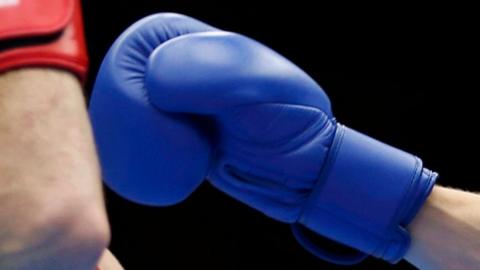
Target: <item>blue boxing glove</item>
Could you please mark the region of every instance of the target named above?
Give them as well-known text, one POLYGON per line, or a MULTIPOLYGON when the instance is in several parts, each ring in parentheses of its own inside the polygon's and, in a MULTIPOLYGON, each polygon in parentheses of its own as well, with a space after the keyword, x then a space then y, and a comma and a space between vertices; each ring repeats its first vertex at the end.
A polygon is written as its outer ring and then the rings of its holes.
POLYGON ((258 42, 238 34, 222 31, 185 16, 169 14, 158 14, 146 18, 133 25, 117 39, 105 58, 98 75, 90 106, 90 111, 106 182, 110 187, 128 199, 151 205, 166 205, 176 203, 187 197, 205 178, 218 189, 277 220, 292 224, 294 234, 303 246, 321 258, 341 264, 355 263, 370 255, 395 263, 403 257, 409 246, 410 238, 406 228, 426 200, 438 175, 424 168, 419 158, 380 142, 337 123, 331 111, 330 101, 320 86, 304 72, 288 60, 258 42), (345 255, 332 253, 321 244, 316 243, 306 231, 320 235, 355 249, 357 253, 345 255))

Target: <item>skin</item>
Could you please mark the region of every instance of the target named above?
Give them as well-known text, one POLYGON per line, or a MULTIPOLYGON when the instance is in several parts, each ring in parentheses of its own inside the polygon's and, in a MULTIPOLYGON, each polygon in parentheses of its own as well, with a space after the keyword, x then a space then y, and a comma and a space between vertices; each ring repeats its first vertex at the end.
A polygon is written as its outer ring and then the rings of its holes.
POLYGON ((468 192, 436 186, 426 203, 419 214, 410 226, 410 231, 412 234, 412 244, 405 258, 411 263, 420 269, 425 270, 470 270, 479 269, 480 265, 480 195, 468 192))
POLYGON ((120 264, 116 258, 114 257, 112 253, 111 253, 107 250, 106 249, 102 257, 98 266, 98 270, 124 270, 124 269, 120 264))
MULTIPOLYGON (((103 200, 99 167, 92 134, 81 86, 77 78, 69 72, 54 69, 40 68, 24 68, 0 74, 0 261, 0 270, 45 269, 67 269, 76 270, 95 269, 98 262, 109 242, 110 232, 103 200)), ((105 266, 105 270, 122 268, 105 266)), ((105 256, 107 261, 111 260, 110 256, 105 256)))

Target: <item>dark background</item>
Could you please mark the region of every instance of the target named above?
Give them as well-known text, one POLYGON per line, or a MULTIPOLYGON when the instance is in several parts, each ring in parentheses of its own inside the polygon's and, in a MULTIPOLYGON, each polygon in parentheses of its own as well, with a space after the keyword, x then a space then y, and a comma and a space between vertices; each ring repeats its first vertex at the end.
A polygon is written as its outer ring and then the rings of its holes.
MULTIPOLYGON (((117 0, 113 1, 83 1, 89 52, 91 57, 91 72, 87 86, 90 90, 102 58, 116 37, 131 24, 146 15, 158 12, 175 12, 187 14, 220 28, 248 35, 278 51, 301 67, 321 84, 331 98, 335 115, 341 122, 390 144, 420 156, 427 167, 441 173, 440 184, 476 191, 480 190, 477 172, 479 150, 477 124, 478 58, 478 33, 470 7, 443 5, 417 6, 353 5, 345 3, 335 6, 320 4, 316 1, 292 1, 268 6, 260 5, 261 1, 216 2, 206 1, 117 0)), ((363 269, 414 269, 405 262, 394 266, 372 258, 357 266, 349 268, 330 265, 317 259, 302 249, 294 240, 287 225, 278 223, 225 196, 205 183, 185 202, 169 208, 153 208, 136 205, 124 200, 107 190, 107 204, 113 231, 112 249, 127 269, 363 269)))

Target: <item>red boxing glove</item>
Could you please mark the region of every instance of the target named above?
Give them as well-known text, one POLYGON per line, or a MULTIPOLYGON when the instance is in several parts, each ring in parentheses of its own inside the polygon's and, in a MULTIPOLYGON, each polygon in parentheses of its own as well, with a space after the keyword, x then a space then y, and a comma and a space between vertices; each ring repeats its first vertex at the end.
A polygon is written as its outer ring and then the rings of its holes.
POLYGON ((21 67, 34 66, 54 67, 68 70, 75 73, 83 82, 86 76, 88 61, 84 34, 80 0, 0 0, 0 72, 21 67))

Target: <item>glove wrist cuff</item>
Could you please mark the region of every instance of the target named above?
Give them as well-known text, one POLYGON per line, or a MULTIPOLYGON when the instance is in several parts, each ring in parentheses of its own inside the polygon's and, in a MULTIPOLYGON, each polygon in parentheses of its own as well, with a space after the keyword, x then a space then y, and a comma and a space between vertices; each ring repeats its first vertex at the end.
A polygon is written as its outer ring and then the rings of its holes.
POLYGON ((402 259, 410 244, 410 237, 406 228, 426 200, 437 178, 437 174, 423 168, 421 159, 373 139, 342 125, 338 125, 334 140, 318 183, 307 202, 299 222, 310 230, 343 244, 357 249, 362 253, 368 254, 395 263, 402 259))
POLYGON ((74 73, 84 82, 87 70, 88 60, 83 28, 80 0, 24 0, 22 1, 13 1, 9 4, 0 5, 0 46, 0 72, 23 67, 49 67, 65 69, 74 73))

